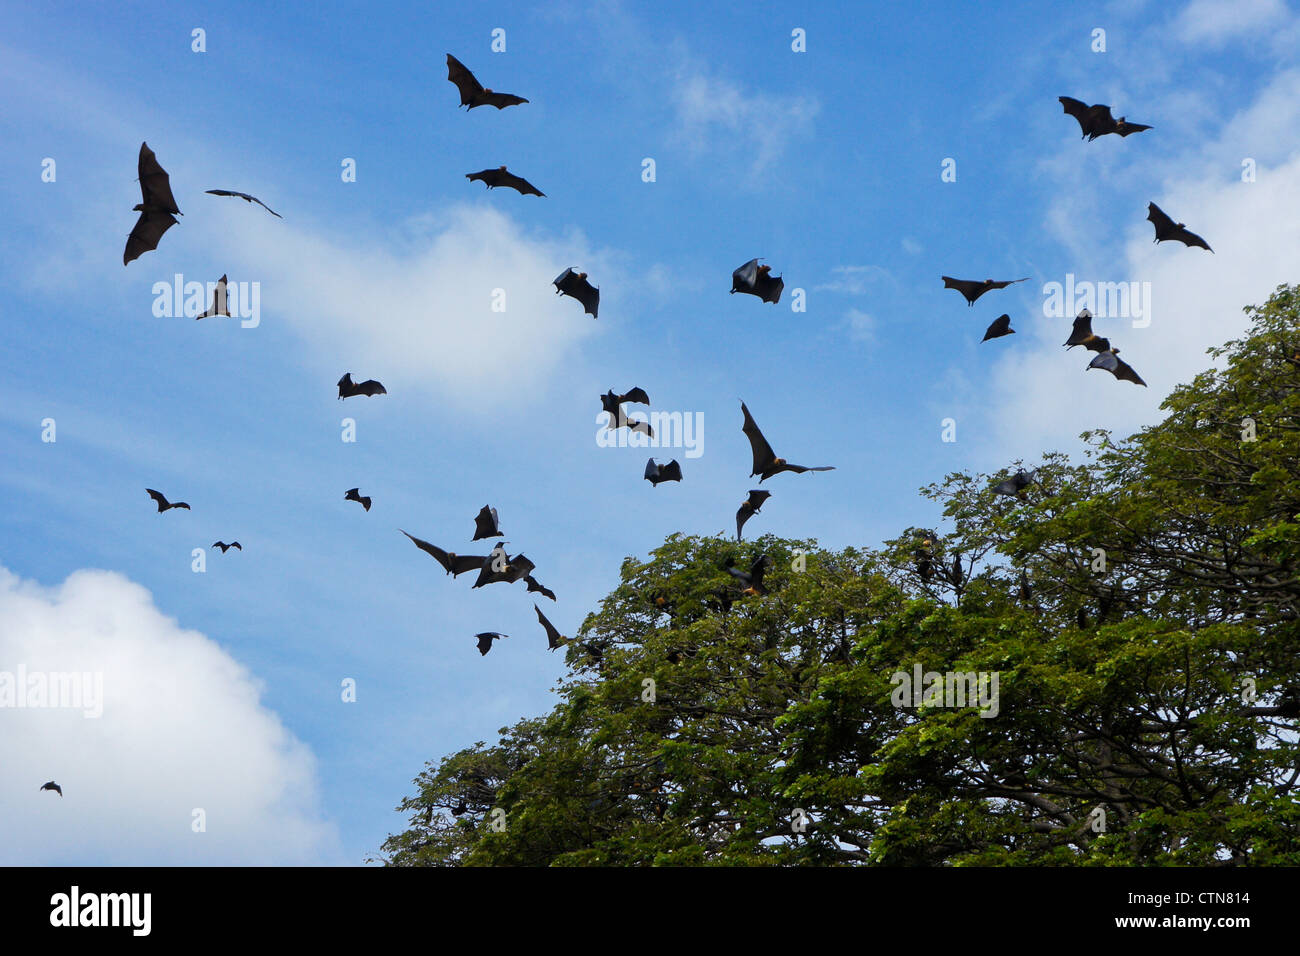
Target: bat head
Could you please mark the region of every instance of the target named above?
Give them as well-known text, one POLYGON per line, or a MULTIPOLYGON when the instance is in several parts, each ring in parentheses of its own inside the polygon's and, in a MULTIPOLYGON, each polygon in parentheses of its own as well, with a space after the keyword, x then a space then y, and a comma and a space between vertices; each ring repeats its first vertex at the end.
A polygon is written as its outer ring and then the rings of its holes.
POLYGON ((786 459, 778 457, 774 458, 773 465, 782 465, 786 464, 786 459))
POLYGON ((499 171, 505 172, 507 169, 506 165, 502 165, 498 167, 499 171))
POLYGON ((764 264, 757 267, 757 272, 765 275, 770 273, 771 267, 768 265, 764 264))

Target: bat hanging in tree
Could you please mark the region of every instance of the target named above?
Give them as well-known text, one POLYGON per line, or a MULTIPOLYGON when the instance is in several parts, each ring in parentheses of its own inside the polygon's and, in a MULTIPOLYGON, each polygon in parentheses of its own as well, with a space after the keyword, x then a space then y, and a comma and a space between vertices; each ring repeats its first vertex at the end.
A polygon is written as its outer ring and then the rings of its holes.
POLYGON ((242 552, 242 547, 239 542, 235 541, 228 544, 221 541, 216 541, 211 547, 220 549, 224 555, 230 548, 234 548, 242 552))
POLYGON ((585 272, 576 272, 570 267, 553 281, 556 288, 556 294, 565 295, 576 298, 583 306, 585 313, 597 318, 600 294, 599 289, 591 285, 585 272))
POLYGON ((1030 471, 1019 470, 1014 476, 995 485, 992 490, 997 494, 1007 496, 1022 496, 1024 491, 1035 479, 1038 470, 1030 471))
POLYGON ((472 540, 479 540, 484 538, 499 537, 504 536, 499 527, 499 521, 497 509, 485 505, 475 518, 475 533, 472 540))
POLYGON ((481 655, 486 655, 491 649, 494 640, 509 637, 498 632, 483 632, 476 635, 478 649, 481 655))
POLYGON ((256 203, 278 218, 284 218, 257 198, 248 194, 242 192, 222 189, 211 189, 205 191, 209 194, 225 197, 231 197, 240 198, 250 203, 256 203))
POLYGON ((988 279, 982 281, 974 280, 961 280, 942 275, 944 287, 958 290, 968 300, 968 306, 972 306, 978 298, 991 289, 1000 289, 1019 282, 1027 281, 1028 277, 1018 280, 997 281, 988 279))
POLYGON ((471 110, 479 106, 490 105, 500 110, 513 105, 528 103, 528 100, 513 94, 499 93, 482 86, 469 69, 451 54, 447 54, 448 80, 456 86, 460 94, 461 104, 471 110))
POLYGON ((557 628, 549 621, 537 605, 535 603, 534 607, 539 621, 544 628, 547 636, 549 649, 553 651, 558 648, 569 642, 570 638, 561 635, 557 628))
POLYGON ((646 466, 643 477, 651 482, 653 487, 665 481, 682 481, 682 473, 680 463, 675 459, 664 465, 657 464, 654 459, 650 458, 646 466))
POLYGON ((765 302, 775 304, 779 302, 784 287, 783 278, 770 276, 770 265, 759 265, 759 259, 755 258, 733 271, 733 283, 731 294, 738 292, 755 295, 765 302))
POLYGON ((146 489, 148 494, 157 504, 157 509, 159 513, 175 508, 191 510, 190 505, 185 502, 170 503, 162 493, 152 489, 146 489))
POLYGON ((1157 243, 1170 240, 1180 241, 1189 247, 1198 247, 1214 252, 1202 237, 1186 229, 1184 223, 1176 223, 1153 202, 1149 203, 1147 220, 1153 223, 1155 231, 1155 237, 1153 241, 1157 243))
POLYGON ((835 466, 822 466, 812 467, 790 464, 783 458, 777 457, 763 435, 746 406, 742 400, 742 411, 744 416, 743 431, 750 441, 753 457, 753 469, 750 476, 760 475, 760 483, 768 478, 785 471, 799 473, 834 470, 835 466))
POLYGON ((1079 313, 1074 322, 1071 334, 1064 345, 1067 349, 1082 345, 1091 351, 1102 352, 1110 349, 1110 344, 1108 339, 1095 335, 1091 326, 1092 315, 1086 308, 1079 313))
POLYGON ((466 174, 466 178, 472 181, 483 181, 489 190, 499 187, 507 187, 515 189, 522 195, 534 195, 541 197, 546 196, 525 179, 508 172, 507 167, 503 165, 494 169, 487 169, 474 173, 466 174))
POLYGON ((420 549, 433 557, 443 566, 447 573, 454 577, 466 572, 480 570, 488 559, 488 555, 459 555, 453 552, 446 551, 428 542, 401 531, 405 535, 420 549))
POLYGON ((166 231, 177 222, 174 215, 181 215, 171 191, 169 177, 157 161, 155 153, 143 142, 138 157, 138 176, 143 200, 132 209, 141 213, 126 242, 123 260, 124 266, 147 251, 155 250, 166 231))
POLYGON ((196 320, 214 316, 232 317, 228 309, 227 290, 228 283, 227 275, 223 274, 216 284, 211 308, 196 317, 196 320))
POLYGON ((763 490, 749 490, 747 499, 741 505, 736 514, 736 521, 737 539, 742 540, 742 528, 752 516, 758 513, 765 502, 771 496, 770 492, 763 490))
POLYGON ((1147 385, 1130 366, 1118 357, 1119 349, 1111 349, 1100 353, 1091 362, 1087 369, 1099 368, 1111 372, 1116 379, 1122 381, 1129 381, 1145 387, 1147 385))
POLYGON ((1125 117, 1115 120, 1108 105, 1098 104, 1090 106, 1076 99, 1060 95, 1059 100, 1065 113, 1072 116, 1079 122, 1082 132, 1082 137, 1092 141, 1103 135, 1116 134, 1122 137, 1153 128, 1147 125, 1128 123, 1125 117))
POLYGON ((354 383, 349 371, 338 382, 339 396, 340 400, 359 395, 364 395, 369 397, 380 394, 388 394, 382 383, 372 379, 358 384, 354 383))
POLYGON ((1015 334, 1015 330, 1010 328, 1010 318, 1008 314, 1003 314, 993 321, 988 327, 982 341, 987 341, 991 339, 1006 336, 1006 335, 1015 334))
POLYGON ((359 488, 351 488, 345 494, 345 500, 354 501, 363 505, 364 510, 368 512, 371 508, 372 498, 369 496, 361 496, 359 492, 359 488))

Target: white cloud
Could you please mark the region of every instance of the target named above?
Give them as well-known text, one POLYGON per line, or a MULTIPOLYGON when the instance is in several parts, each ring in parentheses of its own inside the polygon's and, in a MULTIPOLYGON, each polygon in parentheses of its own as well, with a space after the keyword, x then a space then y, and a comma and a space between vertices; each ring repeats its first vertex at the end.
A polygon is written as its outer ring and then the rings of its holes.
POLYGON ((859 309, 853 308, 846 313, 844 323, 847 328, 850 338, 856 341, 874 345, 876 339, 877 323, 874 317, 859 309))
POLYGON ((7 821, 5 839, 0 845, 0 865, 105 864, 129 865, 308 864, 339 861, 335 829, 320 817, 314 757, 259 700, 261 690, 253 675, 208 638, 159 613, 146 589, 113 572, 78 570, 60 586, 47 589, 0 568, 0 671, 103 673, 103 714, 90 719, 79 709, 0 706, 0 759, 6 783, 0 790, 0 819, 7 821), (206 810, 206 832, 191 831, 193 808, 206 810), (64 797, 37 789, 50 778, 62 785, 64 797))
POLYGON ((1257 36, 1288 17, 1288 7, 1280 0, 1192 0, 1176 19, 1174 26, 1177 37, 1187 44, 1203 44, 1213 47, 1221 46, 1234 39, 1257 36))
POLYGON ((815 286, 815 291, 832 291, 856 295, 863 294, 871 282, 892 278, 889 272, 881 267, 873 265, 854 265, 833 267, 832 272, 836 277, 831 282, 815 286))

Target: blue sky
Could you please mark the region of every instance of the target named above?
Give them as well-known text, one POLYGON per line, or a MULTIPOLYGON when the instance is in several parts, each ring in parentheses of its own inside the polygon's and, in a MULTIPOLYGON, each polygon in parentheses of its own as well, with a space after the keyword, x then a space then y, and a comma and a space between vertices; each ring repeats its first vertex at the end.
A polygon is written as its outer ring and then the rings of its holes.
POLYGON ((52 710, 0 709, 0 817, 22 829, 0 852, 0 863, 359 863, 405 821, 392 810, 423 765, 550 707, 564 661, 548 651, 524 589, 453 582, 396 529, 466 552, 478 508, 496 505, 512 551, 525 551, 560 600, 543 611, 568 634, 615 583, 622 558, 643 555, 673 532, 725 532, 752 481, 739 404, 743 398, 780 455, 837 471, 769 480, 773 497, 746 530, 865 547, 939 517, 916 489, 956 469, 994 470, 1052 449, 1076 452, 1085 427, 1128 432, 1158 419, 1161 398, 1209 362, 1203 350, 1241 331, 1241 307, 1294 280, 1300 237, 1300 21, 1282 0, 1184 4, 752 3, 743 8, 689 4, 313 4, 309 14, 256 4, 122 4, 100 9, 8 4, 0 50, 0 192, 12 226, 0 237, 0 444, 5 507, 0 529, 0 670, 103 669, 106 710, 96 721, 52 710), (1097 319, 1151 387, 1119 383, 1061 349, 1071 318, 1044 316, 1044 288, 1067 278, 1148 284, 1149 320, 1097 319), (704 453, 598 446, 599 393, 645 387, 656 409, 702 416, 704 453), (157 152, 184 216, 156 250, 122 268, 141 140, 157 152), (260 325, 153 315, 153 284, 184 279, 259 283, 260 325), (1084 143, 1057 96, 1104 103, 1153 131, 1084 143), (445 74, 450 51, 488 86, 528 97, 526 106, 465 112, 445 74), (758 255, 786 280, 780 305, 727 294, 733 268, 758 255), (1151 242, 1150 200, 1207 238, 1216 253, 1151 242), (598 321, 549 284, 570 265, 588 272, 603 294, 598 321), (541 188, 545 200, 467 182, 463 174, 503 163, 541 188), (967 305, 938 278, 1031 279, 967 305), (385 382, 389 395, 337 402, 334 382, 344 371, 385 382), (640 477, 648 455, 682 460, 685 482, 653 488, 640 477), (193 573, 190 552, 220 539, 244 545, 193 573), (211 187, 250 191, 284 216, 203 193, 211 187), (193 511, 155 514, 146 486, 191 503, 193 511), (981 345, 984 327, 1005 311, 1018 334, 981 345), (472 635, 485 629, 511 635, 481 659, 472 635), (369 514, 342 497, 356 485, 375 502, 369 514), (357 442, 341 442, 341 418, 356 419, 357 442), (344 678, 357 681, 357 702, 339 700, 344 678), (192 29, 206 30, 206 53, 191 52, 192 29), (491 51, 493 29, 505 29, 506 52, 491 51), (791 50, 793 29, 806 31, 806 53, 791 50), (957 441, 941 441, 943 419, 955 420, 957 441), (35 788, 53 776, 64 800, 35 788))

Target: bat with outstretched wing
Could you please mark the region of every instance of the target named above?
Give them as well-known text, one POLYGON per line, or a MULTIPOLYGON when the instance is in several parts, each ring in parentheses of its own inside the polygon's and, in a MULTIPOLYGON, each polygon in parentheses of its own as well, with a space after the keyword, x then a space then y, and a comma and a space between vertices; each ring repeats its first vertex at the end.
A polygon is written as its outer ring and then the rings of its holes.
POLYGON ((370 511, 372 500, 371 496, 361 496, 358 488, 353 487, 345 493, 345 500, 354 501, 361 504, 366 512, 370 511))
POLYGON ((468 68, 451 54, 447 54, 448 78, 458 89, 461 99, 461 105, 470 109, 486 105, 493 106, 500 110, 513 105, 528 103, 527 99, 511 94, 495 92, 489 88, 483 87, 468 68))
POLYGON ((992 490, 997 494, 1007 496, 1021 496, 1026 488, 1035 480, 1037 471, 1026 471, 1021 469, 1014 476, 995 485, 992 490))
POLYGON ((190 505, 185 502, 170 503, 162 493, 152 489, 146 489, 147 493, 157 504, 157 511, 161 513, 174 508, 187 510, 191 510, 190 505))
POLYGON ((431 556, 441 564, 449 575, 456 576, 462 573, 480 570, 487 559, 488 555, 459 555, 454 552, 446 551, 428 542, 411 535, 404 531, 400 531, 405 535, 420 549, 431 556))
POLYGON ((1086 308, 1079 313, 1074 321, 1071 334, 1064 345, 1067 349, 1080 345, 1091 351, 1102 352, 1110 349, 1110 344, 1108 339, 1095 335, 1091 326, 1092 315, 1086 308))
POLYGON ((486 655, 491 649, 494 640, 505 638, 508 636, 498 632, 483 632, 476 635, 478 649, 481 655, 486 655))
POLYGON ((1198 247, 1214 252, 1202 237, 1186 229, 1184 223, 1176 223, 1155 204, 1149 203, 1147 220, 1152 222, 1155 230, 1155 237, 1153 241, 1157 243, 1170 240, 1182 242, 1189 247, 1198 247))
POLYGON ((646 466, 643 477, 651 482, 653 487, 665 481, 682 481, 682 473, 680 463, 675 459, 664 465, 657 464, 654 459, 650 458, 646 466))
POLYGON ((741 541, 743 527, 754 514, 758 513, 767 499, 771 497, 771 493, 764 490, 749 490, 747 499, 741 505, 736 514, 737 539, 741 541))
POLYGON ((1094 358, 1088 367, 1088 371, 1094 368, 1103 369, 1110 372, 1117 380, 1132 382, 1145 388, 1146 384, 1130 366, 1118 357, 1119 349, 1113 349, 1102 352, 1094 358))
POLYGON ((497 509, 485 505, 475 518, 475 533, 472 540, 479 540, 484 538, 499 537, 504 536, 499 527, 499 521, 497 509))
POLYGON ((545 630, 547 636, 549 649, 553 651, 558 648, 569 642, 570 638, 561 635, 557 628, 549 621, 537 605, 535 603, 534 607, 539 621, 545 630))
POLYGON ((211 189, 205 191, 209 194, 218 196, 240 198, 250 203, 256 203, 278 218, 284 218, 277 213, 259 199, 243 192, 221 189, 211 189))
POLYGON ((556 294, 574 297, 583 305, 585 313, 597 318, 600 294, 599 289, 591 285, 585 272, 576 272, 570 267, 552 282, 556 288, 556 294))
POLYGON ((126 242, 123 260, 124 266, 146 252, 155 250, 166 231, 177 223, 175 215, 181 215, 171 190, 169 176, 157 161, 156 154, 143 142, 138 159, 138 177, 143 199, 132 209, 141 213, 126 242))
POLYGON ((726 570, 744 586, 742 593, 755 596, 760 596, 767 593, 764 583, 765 572, 770 564, 770 560, 766 554, 762 554, 753 561, 748 571, 743 571, 734 567, 734 558, 728 558, 725 564, 726 570))
POLYGON ((784 286, 783 279, 778 276, 772 278, 770 265, 759 265, 759 259, 755 258, 733 271, 733 284, 731 294, 739 292, 754 295, 766 302, 774 304, 779 302, 784 286))
POLYGON ((386 388, 379 382, 372 379, 358 384, 353 381, 349 371, 337 382, 339 393, 338 397, 340 400, 359 395, 370 397, 380 394, 387 394, 386 388))
POLYGON ((524 577, 528 592, 536 592, 556 602, 555 593, 540 583, 531 574, 524 577))
POLYGON ((487 169, 465 175, 471 181, 483 181, 489 190, 500 187, 513 188, 522 195, 535 195, 539 197, 545 197, 543 193, 525 179, 509 172, 505 165, 492 169, 487 169))
POLYGON ((813 467, 790 464, 783 458, 777 457, 757 425, 744 402, 742 400, 742 411, 744 416, 743 431, 750 441, 753 457, 753 469, 750 476, 760 475, 760 483, 768 478, 785 471, 799 473, 834 470, 835 466, 819 466, 813 467))
POLYGON ((215 548, 220 548, 224 555, 230 548, 234 548, 238 550, 242 551, 242 547, 239 542, 235 541, 228 544, 221 541, 217 541, 211 546, 215 548))
POLYGON ((1015 330, 1010 328, 1010 318, 1008 314, 1003 314, 993 321, 988 327, 981 342, 1011 334, 1015 334, 1015 330))
POLYGON ((968 306, 973 306, 976 300, 986 292, 995 289, 1000 289, 1019 282, 1027 281, 1028 277, 1022 279, 998 281, 987 279, 982 281, 974 280, 961 280, 946 276, 942 276, 944 287, 958 290, 968 300, 968 306))

